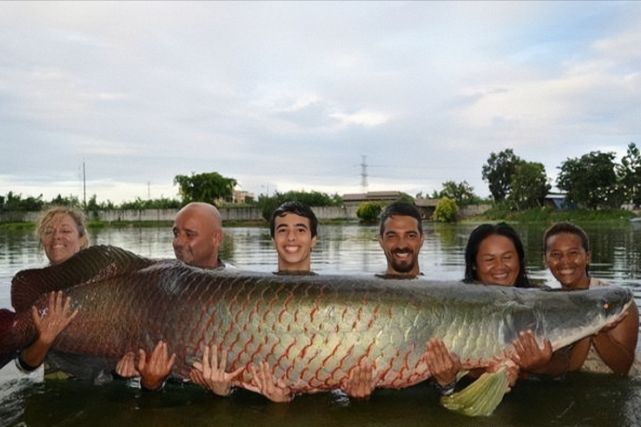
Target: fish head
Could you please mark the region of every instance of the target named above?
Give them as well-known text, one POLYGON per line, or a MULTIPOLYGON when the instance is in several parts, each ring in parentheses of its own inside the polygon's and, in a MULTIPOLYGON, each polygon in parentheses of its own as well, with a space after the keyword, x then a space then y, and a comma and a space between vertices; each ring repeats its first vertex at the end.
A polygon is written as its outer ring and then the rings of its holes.
POLYGON ((554 350, 577 341, 585 337, 596 333, 609 323, 616 321, 628 308, 633 302, 632 292, 628 289, 615 286, 604 286, 585 290, 563 291, 551 291, 562 298, 554 301, 548 301, 549 305, 541 310, 545 313, 543 325, 544 334, 552 343, 554 350))

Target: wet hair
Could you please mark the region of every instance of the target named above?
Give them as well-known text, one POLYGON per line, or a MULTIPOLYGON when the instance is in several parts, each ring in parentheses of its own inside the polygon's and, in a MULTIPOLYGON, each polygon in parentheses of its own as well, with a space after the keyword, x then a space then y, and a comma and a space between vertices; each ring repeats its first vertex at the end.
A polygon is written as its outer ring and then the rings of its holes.
POLYGON ((580 227, 572 223, 563 221, 554 224, 547 229, 544 233, 543 241, 543 245, 544 253, 547 252, 547 243, 549 238, 553 236, 558 234, 565 233, 573 234, 580 238, 582 247, 586 252, 590 252, 590 246, 589 239, 586 232, 580 227))
POLYGON ((381 214, 379 234, 383 236, 385 229, 385 221, 392 216, 398 215, 399 216, 409 216, 415 218, 417 221, 417 225, 420 235, 423 235, 422 222, 421 214, 417 208, 413 205, 409 203, 405 202, 394 202, 386 207, 381 214))
POLYGON ((67 215, 72 218, 75 224, 81 240, 80 249, 86 249, 89 245, 89 236, 86 224, 86 218, 83 212, 73 208, 60 206, 56 206, 48 209, 40 214, 36 227, 35 233, 41 243, 47 230, 47 229, 52 223, 55 217, 59 215, 67 215))
MULTIPOLYGON (((544 233, 543 242, 543 247, 544 257, 547 252, 547 243, 550 238, 556 235, 564 233, 573 234, 580 238, 582 246, 586 253, 590 253, 590 246, 589 239, 586 232, 580 227, 569 222, 562 221, 554 224, 547 229, 544 233)), ((586 272, 589 277, 589 262, 586 266, 586 272)))
POLYGON ((473 230, 468 239, 465 252, 465 276, 463 282, 468 283, 479 282, 476 266, 476 257, 478 253, 481 242, 490 236, 497 235, 505 237, 511 240, 516 250, 519 261, 519 271, 514 286, 523 288, 532 287, 526 273, 525 252, 521 241, 516 231, 509 225, 503 222, 495 224, 484 224, 480 225, 473 230))
POLYGON ((288 201, 283 203, 273 211, 270 220, 270 234, 272 238, 274 238, 275 232, 275 223, 277 217, 281 217, 289 213, 292 213, 309 219, 311 235, 313 239, 317 234, 318 220, 311 208, 301 202, 295 201, 288 201))

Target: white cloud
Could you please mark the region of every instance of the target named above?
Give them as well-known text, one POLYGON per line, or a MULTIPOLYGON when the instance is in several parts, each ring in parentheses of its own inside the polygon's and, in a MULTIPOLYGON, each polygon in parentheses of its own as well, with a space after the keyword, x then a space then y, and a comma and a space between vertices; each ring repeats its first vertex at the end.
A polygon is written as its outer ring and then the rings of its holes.
MULTIPOLYGON (((253 3, 251 9, 240 3, 189 3, 8 3, 0 6, 0 170, 11 177, 0 182, 0 195, 40 176, 49 176, 52 188, 67 188, 53 182, 73 180, 83 159, 87 161, 99 198, 123 199, 145 193, 147 181, 170 188, 174 175, 216 170, 258 193, 268 186, 284 191, 293 188, 359 190, 361 154, 372 162, 370 189, 432 190, 446 180, 467 180, 480 194, 488 194, 480 169, 490 152, 512 147, 526 160, 544 161, 550 175, 562 160, 602 147, 623 147, 638 138, 641 101, 640 7, 633 3, 540 4, 536 3, 253 3)), ((30 186, 36 192, 48 183, 30 186)))
POLYGON ((332 113, 330 116, 339 120, 343 125, 359 125, 369 127, 379 126, 386 123, 391 119, 391 115, 380 112, 372 111, 362 110, 350 114, 342 113, 332 113))

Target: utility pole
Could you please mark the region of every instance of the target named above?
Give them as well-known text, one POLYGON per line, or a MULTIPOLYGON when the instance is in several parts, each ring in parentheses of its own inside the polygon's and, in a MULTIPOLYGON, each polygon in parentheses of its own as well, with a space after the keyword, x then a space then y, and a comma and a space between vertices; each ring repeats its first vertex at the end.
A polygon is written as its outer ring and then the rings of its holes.
POLYGON ((363 193, 367 193, 368 186, 367 177, 367 169, 366 156, 362 154, 361 172, 361 185, 363 193))
POLYGON ((85 163, 83 159, 82 169, 83 183, 83 205, 85 212, 87 208, 86 195, 86 180, 85 167, 85 163))
POLYGON ((148 200, 151 200, 150 189, 150 181, 148 181, 147 184, 147 194, 148 192, 147 196, 148 200))

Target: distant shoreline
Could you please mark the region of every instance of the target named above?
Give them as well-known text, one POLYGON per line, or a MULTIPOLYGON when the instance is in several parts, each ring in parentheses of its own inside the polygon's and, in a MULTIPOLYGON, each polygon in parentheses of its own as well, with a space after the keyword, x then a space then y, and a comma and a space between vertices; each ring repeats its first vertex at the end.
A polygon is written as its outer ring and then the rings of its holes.
MULTIPOLYGON (((641 212, 622 209, 598 210, 577 209, 573 210, 555 210, 548 208, 539 208, 516 212, 496 209, 491 209, 483 214, 461 218, 458 222, 467 223, 482 223, 502 221, 520 223, 552 223, 560 221, 583 222, 621 222, 629 223, 631 218, 638 218, 641 212)), ((171 226, 177 210, 173 209, 146 209, 148 210, 109 211, 89 212, 89 228, 98 228, 113 227, 117 228, 130 227, 144 227, 171 226)), ((231 227, 250 226, 263 227, 268 225, 267 221, 262 218, 257 208, 220 208, 224 227, 231 227)), ((5 212, 0 214, 0 230, 30 230, 34 229, 39 212, 5 212)), ((358 219, 347 210, 336 207, 313 207, 321 224, 349 224, 358 223, 358 219)))

